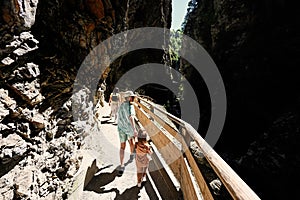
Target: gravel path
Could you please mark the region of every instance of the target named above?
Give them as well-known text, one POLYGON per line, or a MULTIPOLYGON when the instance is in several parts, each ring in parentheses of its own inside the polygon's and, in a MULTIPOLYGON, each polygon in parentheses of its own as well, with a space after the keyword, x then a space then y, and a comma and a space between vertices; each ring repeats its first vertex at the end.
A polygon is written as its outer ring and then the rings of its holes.
POLYGON ((89 142, 94 147, 91 147, 97 156, 97 162, 98 172, 94 175, 92 179, 85 188, 80 199, 87 199, 91 200, 95 199, 99 200, 100 199, 106 200, 111 199, 128 199, 132 200, 137 199, 141 200, 154 199, 158 199, 151 185, 149 180, 145 181, 141 189, 137 187, 136 172, 135 161, 129 162, 130 151, 128 142, 126 145, 125 159, 126 165, 124 173, 121 177, 118 177, 119 155, 119 139, 116 124, 109 118, 110 108, 106 102, 104 107, 100 108, 101 118, 100 116, 101 124, 101 131, 97 137, 98 138, 89 138, 89 142))

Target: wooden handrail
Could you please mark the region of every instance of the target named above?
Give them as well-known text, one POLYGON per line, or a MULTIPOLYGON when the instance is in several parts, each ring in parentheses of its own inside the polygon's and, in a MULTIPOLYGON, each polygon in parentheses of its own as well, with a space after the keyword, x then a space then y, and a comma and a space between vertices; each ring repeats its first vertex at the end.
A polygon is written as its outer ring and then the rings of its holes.
POLYGON ((185 142, 183 137, 172 127, 167 123, 164 122, 160 117, 156 115, 143 105, 144 104, 138 103, 139 108, 140 107, 147 113, 157 122, 169 133, 175 138, 182 144, 182 150, 185 155, 187 158, 189 164, 192 169, 193 173, 195 174, 195 178, 199 186, 202 193, 203 198, 206 200, 213 199, 212 195, 206 183, 205 182, 204 178, 198 167, 196 162, 193 157, 189 149, 187 144, 185 142))
POLYGON ((186 123, 185 122, 185 127, 187 131, 195 141, 197 143, 203 154, 210 164, 210 165, 221 180, 233 198, 239 200, 258 200, 260 199, 252 189, 244 182, 226 162, 215 152, 212 148, 199 134, 190 124, 186 123))
POLYGON ((184 125, 185 122, 179 118, 175 116, 170 113, 169 113, 153 104, 153 103, 146 100, 140 97, 137 97, 137 99, 138 99, 149 105, 153 108, 154 108, 160 112, 164 114, 171 120, 181 126, 185 126, 184 125))
POLYGON ((159 152, 161 156, 167 164, 180 184, 181 189, 183 193, 184 199, 198 199, 199 194, 196 190, 194 186, 193 179, 190 172, 188 171, 188 167, 184 161, 183 155, 181 151, 181 147, 174 143, 173 139, 168 137, 161 128, 154 123, 149 115, 144 110, 139 108, 136 103, 135 105, 136 115, 139 121, 147 132, 151 139, 153 144, 155 145, 159 152))
MULTIPOLYGON (((237 174, 213 149, 200 135, 191 125, 184 121, 169 113, 153 104, 153 103, 146 100, 138 96, 137 99, 147 104, 152 108, 146 109, 147 113, 157 120, 162 120, 157 116, 155 117, 153 112, 151 112, 151 109, 155 109, 164 114, 171 120, 176 123, 180 125, 186 132, 197 144, 205 157, 214 171, 220 179, 229 192, 233 199, 240 200, 258 200, 260 199, 256 194, 237 174)), ((183 147, 186 149, 184 140, 180 140, 177 136, 176 138, 183 144, 184 143, 183 147)), ((168 127, 168 131, 174 136, 175 133, 168 127)), ((186 154, 189 155, 189 153, 186 154)))

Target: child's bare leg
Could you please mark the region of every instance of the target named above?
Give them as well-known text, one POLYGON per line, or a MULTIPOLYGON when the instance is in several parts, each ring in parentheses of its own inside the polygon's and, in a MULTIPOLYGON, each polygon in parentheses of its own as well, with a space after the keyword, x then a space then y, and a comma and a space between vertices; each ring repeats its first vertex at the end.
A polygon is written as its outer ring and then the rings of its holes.
POLYGON ((141 187, 141 183, 143 178, 143 167, 137 167, 137 181, 138 187, 141 187))
POLYGON ((142 181, 143 179, 146 180, 146 175, 147 167, 143 167, 143 170, 142 181))

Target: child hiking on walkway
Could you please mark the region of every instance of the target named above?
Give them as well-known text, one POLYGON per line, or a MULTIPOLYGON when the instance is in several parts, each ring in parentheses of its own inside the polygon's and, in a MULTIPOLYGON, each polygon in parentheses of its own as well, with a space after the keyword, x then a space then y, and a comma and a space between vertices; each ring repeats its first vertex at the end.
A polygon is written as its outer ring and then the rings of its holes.
POLYGON ((150 159, 151 159, 150 155, 153 153, 151 149, 150 145, 147 140, 147 134, 145 130, 141 129, 140 129, 138 133, 138 140, 136 143, 136 159, 137 177, 137 186, 140 187, 141 187, 141 185, 142 181, 146 179, 146 172, 148 168, 150 159))

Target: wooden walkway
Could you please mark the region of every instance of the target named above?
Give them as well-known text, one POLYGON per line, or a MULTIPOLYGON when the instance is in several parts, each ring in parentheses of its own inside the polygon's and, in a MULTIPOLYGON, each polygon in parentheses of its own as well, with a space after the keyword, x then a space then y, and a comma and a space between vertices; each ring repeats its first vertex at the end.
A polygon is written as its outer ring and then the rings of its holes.
POLYGON ((119 138, 116 124, 109 118, 110 108, 107 103, 101 109, 100 128, 87 134, 84 141, 83 156, 83 161, 72 188, 70 200, 85 199, 128 199, 133 200, 138 199, 142 200, 147 199, 184 199, 191 200, 198 199, 213 200, 214 198, 210 187, 202 173, 189 149, 189 145, 191 141, 195 141, 211 168, 225 187, 232 199, 239 200, 258 200, 260 199, 254 192, 233 170, 207 143, 191 125, 167 112, 151 102, 140 97, 136 97, 133 104, 135 107, 137 120, 136 122, 139 127, 143 127, 148 133, 154 152, 152 156, 152 160, 149 165, 149 170, 146 181, 141 188, 137 188, 137 182, 135 161, 129 161, 130 152, 128 142, 125 152, 125 173, 120 177, 118 177, 119 157, 119 138), (181 129, 176 128, 173 123, 177 124, 181 129))
POLYGON ((156 188, 151 184, 152 180, 148 177, 147 181, 142 184, 144 185, 140 188, 137 187, 137 183, 135 161, 130 162, 129 159, 130 152, 128 143, 127 143, 125 155, 125 160, 126 164, 124 174, 119 178, 117 169, 119 165, 119 141, 117 127, 109 117, 110 108, 106 102, 105 105, 101 110, 101 132, 98 138, 87 138, 87 142, 94 152, 96 150, 97 158, 94 167, 97 168, 92 170, 93 174, 91 179, 84 188, 84 191, 79 199, 87 199, 91 200, 96 199, 101 199, 105 200, 110 199, 132 199, 130 200, 138 199, 142 200, 153 199, 161 199, 155 192, 156 188))

